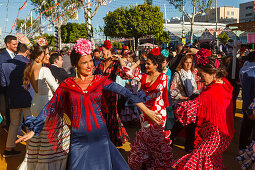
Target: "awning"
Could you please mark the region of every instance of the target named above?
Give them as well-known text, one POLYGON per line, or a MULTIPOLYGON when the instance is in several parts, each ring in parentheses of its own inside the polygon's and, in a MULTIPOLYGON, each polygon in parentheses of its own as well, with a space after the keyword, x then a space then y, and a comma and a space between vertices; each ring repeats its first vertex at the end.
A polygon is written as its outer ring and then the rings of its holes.
POLYGON ((255 32, 255 21, 251 21, 253 22, 240 23, 232 24, 228 24, 227 27, 228 27, 232 30, 235 31, 239 30, 240 31, 251 32, 255 32))

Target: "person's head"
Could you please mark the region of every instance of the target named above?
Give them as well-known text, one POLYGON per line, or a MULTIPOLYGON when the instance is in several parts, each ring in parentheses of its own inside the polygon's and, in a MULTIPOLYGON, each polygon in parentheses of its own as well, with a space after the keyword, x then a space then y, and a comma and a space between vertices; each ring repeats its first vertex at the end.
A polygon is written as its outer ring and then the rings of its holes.
POLYGON ((70 56, 71 55, 71 51, 70 48, 67 52, 67 55, 70 56))
POLYGON ((95 50, 94 48, 93 54, 93 58, 97 60, 101 59, 100 58, 100 51, 97 47, 95 50))
POLYGON ((245 59, 250 62, 255 62, 255 51, 251 52, 245 57, 245 59))
POLYGON ((122 56, 126 57, 127 54, 129 50, 128 46, 123 46, 121 54, 122 56))
POLYGON ((64 50, 60 50, 60 55, 63 57, 66 53, 67 52, 63 49, 64 50))
POLYGON ((17 37, 16 37, 12 35, 7 35, 4 40, 5 44, 6 44, 6 48, 11 51, 14 52, 18 51, 17 50, 18 41, 17 43, 17 37))
POLYGON ((209 85, 214 81, 218 79, 220 79, 227 76, 227 73, 225 68, 223 64, 214 56, 208 55, 205 53, 199 53, 202 55, 197 55, 196 60, 199 76, 201 77, 201 81, 204 82, 205 85, 209 85))
POLYGON ((41 47, 44 49, 44 56, 42 60, 40 61, 44 64, 50 64, 49 58, 50 60, 50 53, 49 48, 50 47, 46 46, 41 47))
POLYGON ((109 40, 105 40, 103 45, 102 48, 102 54, 104 59, 106 60, 111 57, 111 42, 109 40))
POLYGON ((129 52, 128 54, 127 52, 127 61, 134 62, 135 60, 135 54, 133 52, 129 52))
POLYGON ((39 63, 48 64, 49 62, 49 51, 48 47, 44 46, 44 47, 41 46, 37 43, 33 45, 32 50, 31 48, 30 60, 26 67, 24 71, 23 82, 24 87, 25 89, 29 89, 30 85, 30 80, 32 67, 33 63, 39 63))
POLYGON ((185 71, 189 71, 189 69, 192 73, 194 71, 194 67, 193 56, 188 54, 188 55, 183 56, 180 62, 177 67, 177 71, 181 71, 179 70, 184 69, 185 71))
POLYGON ((50 63, 55 65, 61 68, 62 68, 63 64, 63 60, 62 56, 58 53, 55 53, 50 55, 50 60, 49 58, 50 63))
POLYGON ((146 64, 145 63, 146 71, 149 72, 161 72, 163 71, 162 64, 164 60, 164 56, 161 53, 159 48, 154 48, 154 50, 153 48, 149 54, 148 53, 146 64))
POLYGON ((77 42, 72 51, 70 57, 72 66, 76 68, 79 77, 81 76, 85 76, 92 75, 93 67, 94 66, 92 56, 91 57, 92 49, 92 43, 88 40, 84 38, 80 38, 78 42, 78 39, 77 42), (84 45, 87 48, 83 48, 84 45))
POLYGON ((17 51, 18 55, 22 55, 27 58, 28 58, 28 57, 30 54, 30 52, 28 48, 25 44, 19 43, 18 42, 17 51))
POLYGON ((178 44, 176 47, 176 53, 179 54, 183 51, 183 47, 184 48, 182 44, 178 44))

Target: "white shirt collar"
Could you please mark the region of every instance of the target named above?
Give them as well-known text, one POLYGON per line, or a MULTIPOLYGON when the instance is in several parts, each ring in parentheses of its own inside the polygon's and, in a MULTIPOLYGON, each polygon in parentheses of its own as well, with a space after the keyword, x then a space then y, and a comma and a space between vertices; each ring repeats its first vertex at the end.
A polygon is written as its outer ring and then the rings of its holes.
POLYGON ((59 68, 57 65, 53 64, 51 65, 53 65, 59 68))
POLYGON ((12 59, 16 56, 15 55, 14 52, 10 51, 7 47, 6 50, 8 52, 12 59))

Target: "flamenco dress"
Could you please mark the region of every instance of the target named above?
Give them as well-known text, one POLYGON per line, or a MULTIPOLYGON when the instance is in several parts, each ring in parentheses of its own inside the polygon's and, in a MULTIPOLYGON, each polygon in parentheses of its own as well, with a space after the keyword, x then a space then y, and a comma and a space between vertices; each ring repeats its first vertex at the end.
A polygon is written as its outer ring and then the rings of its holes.
POLYGON ((228 147, 233 137, 234 129, 233 111, 232 96, 232 87, 228 81, 223 77, 223 84, 219 83, 214 83, 208 86, 196 99, 183 102, 179 103, 175 113, 180 122, 184 125, 195 123, 197 119, 201 122, 201 126, 199 126, 198 132, 201 140, 196 147, 192 152, 178 159, 173 162, 172 167, 178 170, 219 170, 226 169, 223 163, 223 159, 222 157, 223 153, 228 147))
POLYGON ((67 114, 71 122, 70 152, 69 153, 69 169, 74 169, 81 170, 79 169, 98 170, 128 170, 129 168, 126 162, 117 149, 111 141, 107 129, 106 124, 101 111, 101 104, 103 96, 103 91, 111 91, 122 95, 128 98, 133 103, 139 103, 144 101, 135 94, 133 94, 128 90, 100 75, 96 75, 91 83, 86 90, 82 90, 75 81, 75 78, 68 78, 62 82, 51 100, 44 108, 38 117, 29 117, 26 123, 30 129, 34 131, 36 135, 39 135, 45 122, 46 129, 49 133, 48 138, 54 150, 61 142, 58 138, 59 131, 56 127, 61 126, 62 123, 63 111, 67 114), (47 117, 47 121, 45 121, 47 117))

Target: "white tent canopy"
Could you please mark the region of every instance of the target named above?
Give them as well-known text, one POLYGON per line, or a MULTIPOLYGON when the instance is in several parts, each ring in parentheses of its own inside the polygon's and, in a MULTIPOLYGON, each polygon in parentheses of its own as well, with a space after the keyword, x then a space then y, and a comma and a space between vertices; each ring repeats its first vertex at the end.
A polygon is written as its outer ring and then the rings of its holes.
MULTIPOLYGON (((206 29, 210 31, 211 32, 215 32, 216 28, 216 24, 215 23, 201 22, 194 22, 193 28, 193 32, 195 36, 200 37, 202 34, 206 29)), ((168 31, 176 35, 177 36, 181 36, 182 32, 182 22, 178 23, 172 23, 164 24, 164 25, 167 30, 168 31)), ((184 22, 184 33, 186 34, 191 31, 191 26, 190 22, 184 22)), ((226 28, 226 24, 218 23, 217 29, 220 30, 222 30, 226 28)))

